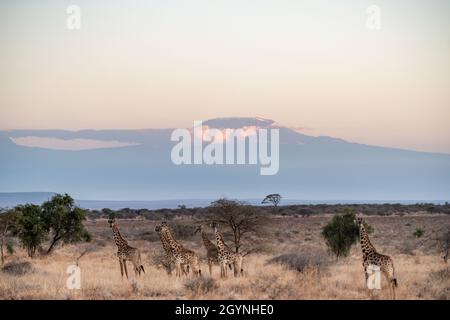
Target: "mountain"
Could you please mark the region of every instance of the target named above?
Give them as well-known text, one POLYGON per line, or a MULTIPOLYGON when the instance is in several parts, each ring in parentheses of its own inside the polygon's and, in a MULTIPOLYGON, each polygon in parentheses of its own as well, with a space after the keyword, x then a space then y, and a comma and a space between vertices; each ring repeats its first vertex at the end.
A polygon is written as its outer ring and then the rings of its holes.
POLYGON ((143 200, 180 199, 212 199, 224 196, 234 198, 261 198, 270 193, 281 193, 285 198, 298 199, 325 199, 329 200, 350 199, 384 200, 405 199, 448 199, 450 194, 450 155, 420 152, 352 143, 337 138, 309 136, 278 124, 271 120, 258 118, 221 118, 204 121, 203 126, 220 129, 250 127, 279 129, 280 141, 280 165, 277 175, 260 175, 260 165, 175 165, 171 160, 171 149, 177 143, 169 140, 173 129, 117 130, 89 130, 75 131, 53 130, 24 130, 0 131, 0 192, 40 190, 48 190, 61 193, 66 192, 79 199, 143 200), (30 146, 15 144, 19 139, 25 140, 32 136, 35 140, 49 138, 63 143, 76 140, 114 141, 125 142, 131 145, 117 147, 102 147, 84 150, 57 150, 49 146, 30 146))

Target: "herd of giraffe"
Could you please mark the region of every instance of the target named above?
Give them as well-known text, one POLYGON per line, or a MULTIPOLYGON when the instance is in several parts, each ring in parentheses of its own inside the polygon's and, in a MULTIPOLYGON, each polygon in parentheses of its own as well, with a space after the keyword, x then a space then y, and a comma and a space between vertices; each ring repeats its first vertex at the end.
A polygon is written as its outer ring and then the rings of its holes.
MULTIPOLYGON (((234 277, 243 276, 243 255, 232 250, 226 245, 221 234, 218 229, 219 225, 211 222, 210 226, 214 231, 216 244, 212 243, 202 225, 198 226, 195 233, 200 232, 204 246, 206 250, 206 256, 210 275, 212 275, 212 267, 215 263, 219 265, 221 278, 227 278, 227 268, 234 271, 234 277)), ((162 222, 161 224, 156 226, 155 230, 159 235, 165 254, 166 261, 170 264, 174 264, 177 278, 183 275, 188 276, 190 269, 197 276, 201 276, 199 257, 194 251, 184 248, 176 239, 166 222, 162 222)), ((363 265, 366 281, 368 277, 367 269, 371 265, 377 266, 386 278, 392 293, 392 298, 395 299, 395 289, 397 286, 397 281, 395 277, 393 261, 390 256, 385 255, 378 253, 370 241, 368 234, 364 226, 364 221, 361 217, 357 217, 356 222, 359 228, 360 243, 361 245, 363 265)), ((145 273, 141 260, 141 255, 139 249, 129 246, 127 242, 121 235, 114 219, 109 219, 109 223, 112 230, 115 242, 118 248, 117 255, 119 261, 122 278, 124 273, 128 277, 126 262, 130 260, 133 265, 136 276, 141 276, 141 271, 145 273)))

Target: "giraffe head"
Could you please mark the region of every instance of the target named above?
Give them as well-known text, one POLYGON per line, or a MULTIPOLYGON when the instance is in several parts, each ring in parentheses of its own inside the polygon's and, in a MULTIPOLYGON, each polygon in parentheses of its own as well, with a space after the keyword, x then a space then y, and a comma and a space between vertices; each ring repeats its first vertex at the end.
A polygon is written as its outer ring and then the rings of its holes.
POLYGON ((218 223, 214 222, 213 221, 210 225, 210 227, 214 229, 214 230, 218 229, 219 225, 218 223))
POLYGON ((356 215, 355 221, 358 226, 358 227, 364 224, 364 222, 363 218, 359 215, 357 217, 356 215))
POLYGON ((112 228, 116 225, 115 220, 114 218, 110 218, 109 220, 108 218, 108 222, 111 229, 112 228))
POLYGON ((202 231, 202 225, 200 225, 195 229, 194 234, 195 234, 202 231))
POLYGON ((157 226, 155 229, 155 231, 161 234, 167 235, 171 237, 172 237, 172 235, 168 225, 167 222, 162 222, 161 225, 157 226))
POLYGON ((156 226, 155 229, 156 232, 159 233, 163 231, 163 230, 167 230, 168 228, 167 222, 163 221, 162 223, 161 221, 161 224, 156 226))

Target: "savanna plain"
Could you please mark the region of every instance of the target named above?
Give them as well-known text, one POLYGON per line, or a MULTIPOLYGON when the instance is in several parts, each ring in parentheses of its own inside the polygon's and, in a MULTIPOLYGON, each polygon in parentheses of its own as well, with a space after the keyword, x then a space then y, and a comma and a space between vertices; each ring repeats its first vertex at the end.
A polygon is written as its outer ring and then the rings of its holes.
MULTIPOLYGON (((244 277, 234 277, 230 271, 227 279, 221 279, 219 266, 214 265, 210 276, 206 259, 206 252, 199 234, 193 233, 199 223, 194 217, 176 217, 168 222, 183 246, 196 252, 200 257, 202 276, 198 278, 191 273, 178 279, 160 263, 164 251, 154 227, 161 222, 144 219, 116 219, 122 235, 130 244, 141 251, 145 274, 135 277, 131 264, 128 263, 129 279, 121 277, 119 263, 116 255, 117 249, 107 219, 87 219, 84 223, 93 238, 89 243, 70 244, 60 247, 51 254, 29 258, 22 249, 17 249, 15 253, 6 257, 5 264, 0 272, 0 299, 390 299, 390 293, 386 280, 382 278, 382 289, 369 292, 366 287, 359 243, 353 246, 348 256, 337 259, 329 252, 321 233, 323 228, 332 218, 331 213, 315 216, 289 216, 273 215, 261 231, 250 238, 253 249, 244 258, 244 277), (81 271, 81 289, 69 290, 66 285, 68 277, 67 268, 77 263, 81 271)), ((400 215, 363 217, 374 229, 370 235, 372 243, 379 252, 392 257, 398 282, 397 299, 450 299, 450 268, 443 260, 431 238, 433 231, 444 225, 450 225, 450 216, 442 214, 406 214, 400 215), (413 234, 419 228, 426 231, 421 238, 413 234)), ((224 228, 223 233, 225 241, 231 245, 233 235, 224 228)), ((206 228, 209 238, 214 241, 212 228, 206 228)))

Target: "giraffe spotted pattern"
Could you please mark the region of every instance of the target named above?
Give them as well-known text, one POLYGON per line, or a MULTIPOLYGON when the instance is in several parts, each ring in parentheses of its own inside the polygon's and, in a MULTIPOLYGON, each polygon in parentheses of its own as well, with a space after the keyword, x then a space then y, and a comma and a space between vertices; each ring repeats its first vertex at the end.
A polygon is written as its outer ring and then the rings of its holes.
POLYGON ((357 222, 359 229, 360 240, 363 260, 363 265, 365 274, 366 282, 368 277, 367 269, 369 265, 374 265, 380 267, 381 272, 383 273, 387 280, 391 289, 392 297, 395 300, 395 287, 397 287, 397 280, 395 277, 394 267, 393 262, 390 256, 384 255, 377 252, 375 248, 371 243, 367 232, 364 226, 364 221, 361 217, 357 217, 357 222))

